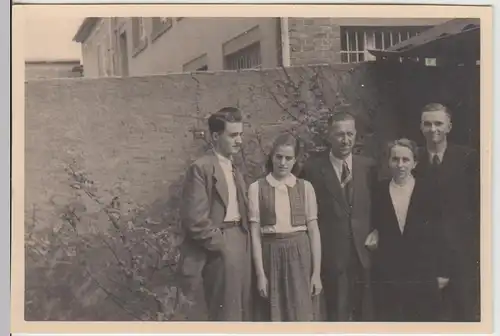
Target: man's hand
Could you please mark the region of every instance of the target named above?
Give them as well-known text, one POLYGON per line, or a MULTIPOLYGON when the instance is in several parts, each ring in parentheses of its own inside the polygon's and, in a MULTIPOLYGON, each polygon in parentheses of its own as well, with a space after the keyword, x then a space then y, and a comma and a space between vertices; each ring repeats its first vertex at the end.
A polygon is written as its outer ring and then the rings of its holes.
POLYGON ((438 285, 439 289, 442 289, 447 286, 449 282, 449 278, 437 277, 438 285))
POLYGON ((374 251, 378 246, 379 235, 377 230, 374 230, 368 235, 365 241, 365 245, 370 251, 374 251))

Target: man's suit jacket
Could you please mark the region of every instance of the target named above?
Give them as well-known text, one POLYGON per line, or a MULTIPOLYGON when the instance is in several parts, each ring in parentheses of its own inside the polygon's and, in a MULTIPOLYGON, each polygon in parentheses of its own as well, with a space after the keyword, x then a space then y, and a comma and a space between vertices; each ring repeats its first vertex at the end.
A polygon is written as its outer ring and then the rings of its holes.
POLYGON ((438 197, 441 208, 445 237, 457 263, 468 261, 474 263, 479 256, 480 192, 480 186, 479 157, 473 149, 463 146, 448 144, 441 163, 436 174, 433 174, 428 153, 424 147, 420 151, 420 157, 415 171, 416 176, 425 177, 433 185, 432 189, 433 197, 438 197))
MULTIPOLYGON (((224 221, 228 200, 228 189, 222 168, 215 153, 211 151, 204 156, 194 162, 187 170, 182 193, 181 216, 182 225, 185 231, 185 238, 181 246, 181 273, 186 276, 197 277, 201 274, 209 253, 224 251, 224 240, 220 227, 224 221)), ((242 229, 248 232, 247 201, 245 182, 241 174, 237 170, 236 175, 236 181, 239 200, 239 208, 242 221, 242 229)))
POLYGON ((371 185, 374 179, 374 164, 372 160, 356 155, 352 156, 352 180, 354 193, 351 207, 346 200, 340 182, 329 158, 329 152, 325 151, 316 157, 307 161, 300 176, 310 181, 315 190, 318 204, 318 223, 320 230, 322 245, 322 267, 325 275, 344 271, 348 266, 351 252, 350 239, 350 228, 351 228, 359 258, 365 270, 371 267, 370 254, 365 245, 365 241, 371 230, 371 185))

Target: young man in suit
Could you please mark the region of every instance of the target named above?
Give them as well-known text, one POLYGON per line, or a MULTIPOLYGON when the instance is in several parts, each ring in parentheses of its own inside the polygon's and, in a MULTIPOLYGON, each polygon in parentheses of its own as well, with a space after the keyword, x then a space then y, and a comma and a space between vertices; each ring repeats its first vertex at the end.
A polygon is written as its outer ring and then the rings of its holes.
POLYGON ((209 320, 218 321, 251 321, 251 248, 247 214, 246 186, 242 176, 233 164, 232 156, 239 152, 241 147, 243 128, 241 111, 233 107, 226 107, 211 115, 208 120, 210 135, 214 149, 194 162, 187 171, 182 194, 183 199, 181 211, 182 224, 186 231, 186 237, 181 247, 182 259, 180 268, 185 280, 185 285, 188 291, 193 291, 198 280, 202 278, 209 320))
POLYGON ((318 205, 318 221, 322 243, 322 277, 328 321, 364 321, 373 319, 372 302, 370 287, 370 253, 365 246, 365 241, 371 230, 370 216, 371 210, 370 190, 374 176, 374 164, 371 160, 352 154, 356 136, 355 118, 347 113, 336 113, 329 118, 328 126, 330 149, 305 163, 302 176, 311 182, 316 192, 318 205))
POLYGON ((433 184, 433 192, 437 195, 441 210, 441 217, 450 260, 450 281, 443 291, 444 304, 448 308, 444 318, 454 321, 477 321, 479 316, 479 251, 480 232, 479 228, 480 220, 480 182, 479 157, 476 151, 469 147, 456 145, 448 142, 447 137, 452 128, 452 117, 451 112, 444 104, 430 103, 423 108, 421 114, 421 131, 425 138, 425 147, 420 150, 421 155, 415 173, 428 177, 428 181, 433 184))

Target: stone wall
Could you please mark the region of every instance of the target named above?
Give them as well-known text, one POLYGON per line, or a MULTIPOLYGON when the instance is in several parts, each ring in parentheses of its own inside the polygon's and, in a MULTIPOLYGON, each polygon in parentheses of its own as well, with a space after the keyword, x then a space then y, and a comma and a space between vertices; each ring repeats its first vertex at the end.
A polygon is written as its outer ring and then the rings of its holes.
MULTIPOLYGON (((257 150, 255 139, 257 133, 266 147, 278 129, 289 128, 295 119, 288 114, 297 114, 295 105, 305 104, 306 109, 318 108, 318 104, 337 108, 346 108, 358 116, 362 137, 374 133, 373 127, 392 128, 390 124, 372 116, 376 113, 391 113, 375 104, 376 92, 373 75, 370 65, 350 69, 345 67, 292 68, 285 72, 281 70, 209 73, 192 75, 188 74, 144 77, 96 79, 67 79, 30 82, 26 84, 26 220, 35 218, 39 226, 53 225, 58 219, 54 209, 67 202, 72 192, 63 167, 76 159, 78 166, 90 174, 101 190, 113 191, 122 188, 136 200, 149 204, 167 196, 169 185, 180 177, 188 164, 199 155, 205 141, 194 139, 192 129, 205 129, 207 114, 227 105, 238 105, 246 114, 247 149, 257 161, 262 160, 264 154, 257 150), (314 81, 319 83, 315 94, 308 89, 314 81)), ((385 138, 391 133, 381 131, 385 138)))

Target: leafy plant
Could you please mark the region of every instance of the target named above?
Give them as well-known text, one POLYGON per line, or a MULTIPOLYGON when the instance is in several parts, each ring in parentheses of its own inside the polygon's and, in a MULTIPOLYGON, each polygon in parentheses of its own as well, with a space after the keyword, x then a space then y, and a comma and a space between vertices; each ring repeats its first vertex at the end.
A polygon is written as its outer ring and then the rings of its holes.
POLYGON ((76 191, 79 200, 84 197, 99 208, 97 212, 89 213, 84 201, 77 201, 65 206, 61 210, 62 225, 48 232, 34 233, 31 229, 26 230, 27 280, 26 314, 30 319, 51 320, 72 320, 76 319, 101 320, 113 319, 126 320, 153 320, 158 321, 180 319, 179 312, 183 304, 190 304, 176 286, 178 280, 176 269, 178 258, 177 246, 179 237, 177 210, 171 209, 166 217, 158 221, 147 216, 149 210, 139 205, 132 206, 116 195, 109 202, 105 202, 106 197, 101 196, 88 175, 71 164, 66 168, 72 188, 76 191), (103 214, 107 221, 105 226, 98 218, 103 214))

